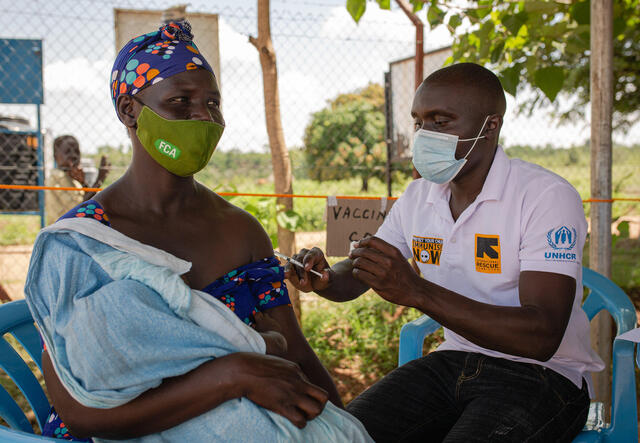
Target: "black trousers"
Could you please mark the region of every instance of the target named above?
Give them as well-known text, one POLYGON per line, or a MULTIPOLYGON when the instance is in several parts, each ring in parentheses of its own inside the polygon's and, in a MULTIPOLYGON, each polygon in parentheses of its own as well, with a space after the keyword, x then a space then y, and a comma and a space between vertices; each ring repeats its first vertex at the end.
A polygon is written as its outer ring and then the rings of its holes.
POLYGON ((376 442, 570 442, 580 431, 586 422, 590 401, 585 381, 580 389, 560 374, 536 364, 520 363, 476 353, 453 351, 437 351, 397 368, 350 403, 346 409, 361 421, 376 442))

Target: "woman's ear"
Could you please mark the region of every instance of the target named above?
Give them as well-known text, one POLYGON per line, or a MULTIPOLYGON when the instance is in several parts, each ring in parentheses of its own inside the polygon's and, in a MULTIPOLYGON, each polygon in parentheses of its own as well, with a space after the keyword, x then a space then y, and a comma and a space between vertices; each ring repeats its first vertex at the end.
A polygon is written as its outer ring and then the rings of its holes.
POLYGON ((129 95, 120 95, 117 99, 116 103, 116 107, 119 119, 129 128, 136 128, 137 116, 139 112, 135 104, 135 100, 129 95))

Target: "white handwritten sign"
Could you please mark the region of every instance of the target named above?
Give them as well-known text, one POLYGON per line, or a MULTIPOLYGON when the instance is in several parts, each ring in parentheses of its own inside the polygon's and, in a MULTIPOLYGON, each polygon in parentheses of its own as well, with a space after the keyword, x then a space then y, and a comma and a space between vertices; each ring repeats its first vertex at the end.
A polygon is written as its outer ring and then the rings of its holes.
POLYGON ((390 199, 382 210, 381 200, 338 199, 336 206, 327 206, 327 243, 326 252, 328 256, 348 256, 351 241, 359 240, 367 236, 375 235, 395 201, 390 199))

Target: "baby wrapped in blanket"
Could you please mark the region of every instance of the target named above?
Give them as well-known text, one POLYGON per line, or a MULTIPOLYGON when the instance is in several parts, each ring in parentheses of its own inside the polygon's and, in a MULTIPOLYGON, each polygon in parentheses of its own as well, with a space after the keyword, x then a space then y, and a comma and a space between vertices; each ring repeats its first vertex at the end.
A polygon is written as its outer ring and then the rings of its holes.
MULTIPOLYGON (((180 276, 189 270, 191 264, 166 252, 134 240, 93 219, 73 217, 63 219, 42 231, 35 242, 25 291, 30 309, 41 332, 57 375, 68 392, 83 405, 98 408, 112 408, 128 402, 144 392, 160 385, 163 379, 189 372, 210 359, 236 352, 265 353, 264 339, 218 299, 200 291, 189 289, 180 276)), ((353 417, 329 402, 318 417, 308 422, 304 429, 298 429, 287 419, 244 398, 239 398, 224 403, 212 410, 168 430, 136 439, 143 442, 170 441, 303 441, 316 442, 337 441, 364 442, 371 440, 361 424, 353 417)), ((273 264, 266 260, 263 265, 245 267, 241 277, 232 285, 219 284, 225 293, 232 293, 230 286, 252 285, 256 288, 273 283, 273 264)))

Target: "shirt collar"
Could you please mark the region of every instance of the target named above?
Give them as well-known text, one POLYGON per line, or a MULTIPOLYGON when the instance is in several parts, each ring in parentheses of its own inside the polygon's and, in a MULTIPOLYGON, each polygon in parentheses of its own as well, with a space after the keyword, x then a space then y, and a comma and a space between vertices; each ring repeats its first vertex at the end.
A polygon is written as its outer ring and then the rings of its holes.
POLYGON ((485 181, 482 190, 476 199, 476 201, 497 200, 501 199, 505 189, 507 180, 510 170, 510 161, 503 149, 500 145, 498 145, 495 154, 493 162, 485 181))

